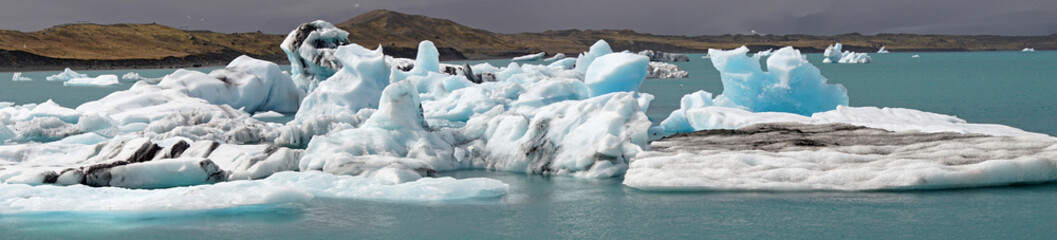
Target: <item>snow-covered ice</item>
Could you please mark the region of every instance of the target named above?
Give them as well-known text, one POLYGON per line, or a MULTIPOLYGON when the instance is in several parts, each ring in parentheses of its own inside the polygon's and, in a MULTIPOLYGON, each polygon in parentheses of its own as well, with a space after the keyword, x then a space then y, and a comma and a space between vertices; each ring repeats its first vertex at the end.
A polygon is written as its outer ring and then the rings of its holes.
POLYGON ((1035 52, 1035 49, 1033 48, 1026 48, 1022 49, 1022 52, 1035 52))
POLYGON ((883 46, 876 52, 879 53, 889 53, 889 51, 885 48, 887 47, 883 46))

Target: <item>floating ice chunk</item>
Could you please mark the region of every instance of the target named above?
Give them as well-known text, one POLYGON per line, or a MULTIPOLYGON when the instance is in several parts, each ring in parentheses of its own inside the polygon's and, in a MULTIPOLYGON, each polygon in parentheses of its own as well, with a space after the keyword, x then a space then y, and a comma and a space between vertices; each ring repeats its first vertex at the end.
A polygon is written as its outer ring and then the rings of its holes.
POLYGON ((669 63, 661 62, 649 62, 648 69, 648 74, 646 78, 684 78, 688 77, 689 73, 680 69, 677 65, 669 63))
POLYGON ((649 61, 656 62, 689 62, 689 57, 684 54, 678 54, 662 52, 651 50, 644 50, 637 53, 640 55, 645 56, 649 58, 649 61))
POLYGON ((122 75, 122 80, 138 80, 143 79, 143 76, 140 76, 140 73, 133 72, 129 72, 124 75, 122 75))
POLYGON ((196 211, 258 205, 303 202, 312 199, 312 195, 305 191, 284 186, 276 183, 264 181, 236 181, 207 185, 151 190, 137 190, 111 187, 95 188, 81 185, 69 186, 32 186, 20 184, 0 184, 0 215, 19 214, 28 214, 44 212, 120 213, 127 214, 165 215, 178 211, 196 211))
POLYGON ((281 73, 279 66, 274 63, 256 59, 246 56, 240 56, 228 64, 226 68, 214 70, 209 75, 197 71, 179 70, 166 77, 157 85, 164 88, 181 90, 189 96, 204 99, 213 104, 225 104, 235 108, 240 108, 249 113, 262 111, 297 112, 301 99, 301 94, 289 77, 281 73))
POLYGON ((865 53, 858 53, 847 51, 842 52, 842 44, 836 42, 836 44, 828 46, 824 52, 823 56, 825 57, 822 63, 869 63, 872 59, 865 53))
POLYGON ((805 115, 834 109, 839 105, 848 105, 847 90, 841 84, 828 84, 826 78, 797 50, 789 46, 775 51, 766 61, 768 72, 761 70, 759 56, 747 57, 748 48, 742 47, 734 50, 726 51, 710 49, 708 54, 712 56, 712 64, 720 73, 724 88, 723 93, 715 99, 718 104, 729 101, 728 107, 740 106, 756 112, 787 112, 805 115))
POLYGON ((1035 49, 1033 48, 1026 48, 1022 49, 1022 52, 1035 52, 1035 49))
POLYGON ((541 59, 545 56, 546 52, 538 52, 540 53, 526 55, 513 58, 512 61, 518 62, 533 61, 537 61, 541 59))
POLYGON ((600 57, 607 54, 613 53, 613 52, 610 46, 605 40, 599 40, 590 47, 589 51, 581 54, 576 58, 575 69, 580 72, 586 72, 588 68, 596 58, 600 57))
POLYGON ((68 81, 72 79, 79 78, 88 78, 90 77, 86 74, 77 73, 69 68, 65 68, 64 71, 58 74, 53 75, 46 77, 47 82, 48 81, 68 81))
POLYGON ((358 176, 339 176, 315 171, 298 173, 292 172, 278 173, 270 177, 265 181, 306 190, 317 197, 326 198, 346 198, 397 201, 450 201, 455 200, 493 198, 505 195, 508 191, 509 185, 493 179, 484 178, 456 179, 448 177, 440 178, 423 178, 418 180, 398 184, 382 180, 358 176))
POLYGON ((337 72, 342 67, 334 53, 339 46, 351 44, 348 38, 348 32, 342 30, 323 20, 318 20, 302 24, 296 29, 289 33, 280 46, 287 55, 291 65, 292 78, 298 89, 305 93, 312 92, 320 82, 328 78, 337 72))
POLYGON ((889 51, 885 48, 887 47, 883 46, 876 52, 879 53, 889 53, 889 51))
POLYGON ((1042 182, 1057 180, 1057 139, 1046 136, 998 137, 972 134, 945 133, 895 132, 838 124, 828 125, 782 124, 755 125, 733 131, 711 132, 696 132, 652 142, 650 151, 644 152, 632 159, 624 184, 635 188, 647 190, 844 190, 923 189, 972 187, 1042 182))
POLYGON ((84 87, 85 86, 111 86, 120 84, 117 76, 110 74, 106 74, 91 78, 76 78, 70 79, 64 82, 63 85, 66 86, 84 87))
POLYGON ((549 58, 544 59, 545 62, 551 62, 561 60, 566 58, 566 55, 563 53, 556 53, 555 55, 549 58))
POLYGON ((224 180, 224 171, 216 166, 211 160, 198 158, 188 158, 186 159, 170 159, 162 161, 156 161, 118 166, 109 170, 110 179, 109 186, 126 188, 145 189, 165 188, 185 186, 190 186, 214 183, 224 180))
POLYGON ((13 74, 12 81, 32 81, 33 79, 23 76, 23 73, 19 72, 16 72, 13 74))
POLYGON ((921 56, 919 55, 912 55, 911 58, 918 58, 921 56))
POLYGON ((601 56, 593 60, 585 75, 585 83, 589 89, 590 96, 598 96, 615 92, 636 92, 647 74, 649 59, 643 56, 627 53, 615 53, 601 56))
POLYGON ((11 120, 16 121, 26 121, 43 117, 54 117, 67 123, 76 123, 81 115, 79 111, 61 106, 50 99, 40 104, 28 104, 21 107, 22 110, 11 116, 11 120))

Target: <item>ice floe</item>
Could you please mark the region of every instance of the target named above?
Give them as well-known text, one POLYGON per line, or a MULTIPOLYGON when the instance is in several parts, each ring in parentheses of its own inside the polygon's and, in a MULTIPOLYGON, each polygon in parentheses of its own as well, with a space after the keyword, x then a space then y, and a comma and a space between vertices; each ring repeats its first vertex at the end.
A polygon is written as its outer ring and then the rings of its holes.
POLYGON ((67 81, 76 78, 88 78, 90 77, 86 74, 77 73, 69 68, 65 68, 63 72, 53 75, 46 77, 47 82, 48 81, 67 81))
POLYGON ((65 86, 111 86, 120 84, 117 76, 110 74, 106 74, 91 78, 81 78, 81 77, 69 79, 62 84, 65 86))
POLYGON ((15 72, 12 77, 12 81, 32 81, 33 79, 23 76, 23 73, 19 72, 15 72))
POLYGON ((648 73, 646 78, 687 78, 689 75, 689 73, 679 68, 677 65, 669 63, 663 62, 649 62, 648 67, 648 73))
POLYGON ((843 47, 841 43, 836 43, 827 47, 823 54, 824 58, 823 63, 836 63, 855 64, 859 64, 870 63, 873 59, 866 53, 857 53, 849 51, 842 51, 843 47))

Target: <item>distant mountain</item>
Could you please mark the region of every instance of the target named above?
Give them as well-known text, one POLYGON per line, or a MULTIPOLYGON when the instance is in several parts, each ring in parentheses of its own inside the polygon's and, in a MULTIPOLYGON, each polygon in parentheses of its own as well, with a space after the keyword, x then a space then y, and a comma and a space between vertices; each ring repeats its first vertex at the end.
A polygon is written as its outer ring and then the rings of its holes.
MULTIPOLYGON (((418 41, 431 39, 439 48, 443 60, 466 59, 505 58, 543 51, 551 54, 560 52, 573 56, 584 51, 598 39, 605 39, 616 50, 638 51, 648 49, 670 52, 704 52, 711 48, 731 49, 745 44, 755 51, 793 45, 805 52, 820 52, 833 42, 841 42, 848 51, 873 52, 882 46, 894 52, 907 51, 975 51, 1018 50, 1027 47, 1043 50, 1057 50, 1057 35, 1039 36, 977 36, 882 34, 867 36, 854 33, 832 36, 788 35, 780 36, 768 35, 674 36, 653 35, 626 30, 565 30, 534 33, 500 34, 465 26, 449 20, 375 9, 335 25, 349 32, 351 41, 370 48, 380 45, 384 46, 386 54, 404 57, 414 57, 418 41)), ((241 54, 278 62, 285 62, 286 58, 278 46, 285 36, 256 33, 227 34, 204 31, 188 31, 156 24, 66 24, 34 32, 0 30, 0 70, 60 69, 67 66, 82 69, 184 67, 210 65, 222 65, 241 54)))
POLYGON ((137 67, 182 67, 198 65, 213 65, 224 64, 241 54, 269 60, 282 60, 286 58, 277 44, 282 41, 283 36, 258 33, 225 34, 203 31, 187 31, 156 24, 118 24, 110 25, 88 24, 65 24, 34 32, 24 32, 0 30, 0 68, 6 69, 21 68, 29 69, 54 68, 66 65, 84 68, 137 67))

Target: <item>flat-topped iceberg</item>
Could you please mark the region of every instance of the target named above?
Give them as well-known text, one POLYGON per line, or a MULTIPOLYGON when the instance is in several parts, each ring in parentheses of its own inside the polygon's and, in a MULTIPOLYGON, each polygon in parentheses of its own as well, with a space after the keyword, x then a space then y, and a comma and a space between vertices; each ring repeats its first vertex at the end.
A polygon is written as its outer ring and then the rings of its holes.
POLYGON ((1035 52, 1035 49, 1033 48, 1026 48, 1022 49, 1022 52, 1035 52))
POLYGON ((689 62, 689 57, 684 54, 678 54, 672 53, 662 52, 651 50, 644 50, 637 53, 640 55, 645 56, 649 58, 649 61, 658 62, 689 62))
POLYGON ((83 78, 79 77, 70 79, 62 83, 65 86, 111 86, 121 84, 117 76, 110 74, 106 74, 95 77, 87 78, 83 78))

